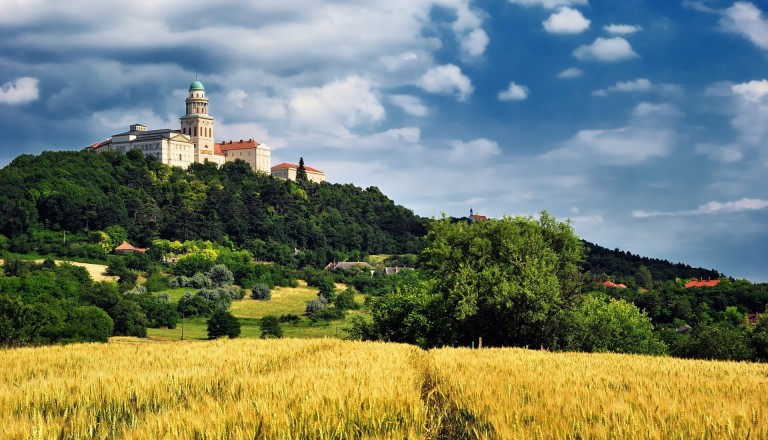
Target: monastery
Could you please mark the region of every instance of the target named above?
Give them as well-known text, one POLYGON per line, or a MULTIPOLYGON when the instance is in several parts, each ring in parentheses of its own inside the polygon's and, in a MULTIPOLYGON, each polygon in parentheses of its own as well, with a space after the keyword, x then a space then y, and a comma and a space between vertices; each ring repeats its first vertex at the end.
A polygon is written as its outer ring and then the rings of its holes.
MULTIPOLYGON (((295 180, 298 165, 283 163, 271 168, 271 150, 268 145, 259 143, 253 139, 234 141, 214 142, 214 119, 208 112, 209 102, 203 85, 197 77, 190 85, 186 105, 186 112, 180 119, 180 130, 170 129, 147 130, 146 126, 139 124, 132 124, 126 132, 114 134, 110 139, 88 146, 97 151, 115 151, 125 153, 134 148, 140 149, 147 156, 152 156, 164 164, 186 168, 193 163, 213 162, 220 165, 240 159, 248 163, 253 170, 269 174, 281 178, 295 180)), ((325 172, 309 167, 305 167, 309 180, 316 182, 326 181, 325 172)))

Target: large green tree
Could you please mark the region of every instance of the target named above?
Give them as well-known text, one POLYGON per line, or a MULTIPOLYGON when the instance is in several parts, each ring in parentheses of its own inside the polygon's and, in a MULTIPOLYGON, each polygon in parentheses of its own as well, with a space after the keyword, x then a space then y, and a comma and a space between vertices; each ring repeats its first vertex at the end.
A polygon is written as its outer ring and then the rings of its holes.
POLYGON ((559 327, 558 312, 572 301, 579 292, 581 281, 579 266, 584 257, 583 245, 568 223, 560 222, 543 210, 538 218, 520 216, 472 223, 451 221, 444 219, 434 222, 427 236, 427 245, 421 255, 421 262, 433 282, 434 292, 441 295, 448 308, 457 343, 467 344, 481 336, 487 345, 552 346, 559 327))

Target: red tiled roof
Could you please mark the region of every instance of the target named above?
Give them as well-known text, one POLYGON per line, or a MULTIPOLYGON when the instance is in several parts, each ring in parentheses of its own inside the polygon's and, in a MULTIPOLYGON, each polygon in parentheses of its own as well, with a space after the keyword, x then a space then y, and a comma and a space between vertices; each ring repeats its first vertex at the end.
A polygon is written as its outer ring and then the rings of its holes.
POLYGON ((615 288, 620 288, 625 289, 628 287, 624 284, 617 284, 610 281, 607 281, 599 283, 605 286, 615 288))
MULTIPOLYGON (((285 169, 298 169, 300 165, 289 163, 282 163, 271 167, 272 170, 285 169)), ((305 165, 305 170, 309 172, 323 173, 323 172, 319 170, 305 165)))
POLYGON ((256 148, 261 144, 254 139, 242 140, 237 141, 226 141, 219 143, 214 143, 214 149, 215 153, 220 154, 220 153, 232 150, 251 149, 256 148))
POLYGON ((720 280, 718 279, 716 280, 706 280, 708 281, 701 280, 697 280, 689 281, 689 282, 685 284, 685 288, 698 287, 712 287, 718 284, 719 284, 720 280))
POLYGON ((111 138, 106 140, 94 143, 84 148, 87 148, 96 149, 103 146, 110 144, 112 142, 111 138))
POLYGON ((477 220, 484 221, 489 219, 486 216, 482 215, 472 215, 472 218, 475 220, 477 220))
POLYGON ((129 243, 125 241, 123 243, 118 246, 113 250, 118 251, 131 251, 143 253, 147 250, 144 248, 136 248, 129 243))

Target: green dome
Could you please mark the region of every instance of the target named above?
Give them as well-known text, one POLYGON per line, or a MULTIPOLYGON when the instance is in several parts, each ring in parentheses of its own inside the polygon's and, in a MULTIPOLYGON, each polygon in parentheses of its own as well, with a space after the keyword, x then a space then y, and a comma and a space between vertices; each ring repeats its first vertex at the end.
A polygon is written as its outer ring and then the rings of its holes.
POLYGON ((196 77, 195 81, 192 82, 189 88, 189 91, 200 90, 204 91, 204 87, 202 83, 199 81, 197 77, 196 77))

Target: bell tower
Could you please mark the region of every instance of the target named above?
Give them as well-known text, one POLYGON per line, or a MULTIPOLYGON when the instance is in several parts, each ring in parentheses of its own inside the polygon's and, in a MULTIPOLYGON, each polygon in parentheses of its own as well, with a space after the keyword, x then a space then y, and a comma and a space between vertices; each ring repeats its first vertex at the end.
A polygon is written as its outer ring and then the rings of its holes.
POLYGON ((208 114, 208 99, 205 94, 205 88, 196 75, 196 79, 190 84, 188 96, 185 101, 186 103, 186 114, 180 118, 182 132, 190 137, 195 147, 195 162, 204 162, 214 157, 214 118, 208 114))

